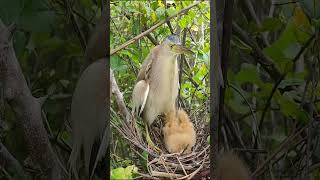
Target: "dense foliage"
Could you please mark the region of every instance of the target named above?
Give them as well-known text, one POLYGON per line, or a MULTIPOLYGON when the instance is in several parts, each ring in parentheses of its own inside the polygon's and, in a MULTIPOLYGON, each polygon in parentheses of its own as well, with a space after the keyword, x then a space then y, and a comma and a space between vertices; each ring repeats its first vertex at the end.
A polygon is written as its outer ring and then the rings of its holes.
MULTIPOLYGON (((221 145, 225 147, 234 147, 246 152, 251 148, 262 150, 261 152, 243 153, 244 158, 253 160, 250 165, 254 171, 266 157, 273 157, 267 165, 271 173, 265 172, 264 177, 268 179, 273 177, 277 179, 281 177, 287 178, 291 177, 295 179, 299 175, 311 169, 312 176, 317 178, 320 171, 313 169, 319 160, 318 125, 300 134, 297 130, 315 121, 319 115, 320 106, 319 101, 320 89, 318 85, 319 77, 319 41, 320 2, 316 1, 303 0, 298 2, 276 1, 248 1, 235 1, 233 16, 233 31, 230 50, 230 60, 228 64, 228 87, 225 94, 226 116, 226 123, 221 126, 221 145), (289 144, 285 146, 279 145, 286 140, 289 144), (271 155, 276 152, 276 157, 271 155), (298 136, 293 138, 293 134, 298 136), (311 159, 306 161, 304 158, 311 159)), ((298 177, 304 179, 306 174, 298 177)))

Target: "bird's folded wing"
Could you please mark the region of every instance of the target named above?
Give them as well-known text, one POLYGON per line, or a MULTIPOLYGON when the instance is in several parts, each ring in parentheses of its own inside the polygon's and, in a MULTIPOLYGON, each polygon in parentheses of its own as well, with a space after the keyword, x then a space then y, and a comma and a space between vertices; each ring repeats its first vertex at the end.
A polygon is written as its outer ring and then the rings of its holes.
POLYGON ((137 77, 137 81, 144 80, 146 80, 147 77, 145 76, 148 76, 150 72, 152 64, 152 62, 159 48, 159 46, 156 46, 148 55, 144 61, 139 72, 137 77))
POLYGON ((149 91, 149 85, 150 84, 146 83, 146 89, 144 94, 142 98, 143 98, 143 102, 141 108, 140 109, 139 116, 140 116, 145 106, 149 91))
POLYGON ((140 115, 143 110, 148 96, 149 90, 149 84, 144 80, 139 80, 134 87, 132 95, 133 109, 134 113, 140 113, 137 115, 140 115), (140 108, 140 112, 139 110, 140 108))

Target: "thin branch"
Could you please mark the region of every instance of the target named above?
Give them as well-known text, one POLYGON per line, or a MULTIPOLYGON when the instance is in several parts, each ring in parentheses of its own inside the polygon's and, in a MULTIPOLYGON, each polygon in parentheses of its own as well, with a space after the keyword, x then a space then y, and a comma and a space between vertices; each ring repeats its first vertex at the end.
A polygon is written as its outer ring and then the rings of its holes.
POLYGON ((122 94, 119 89, 114 76, 113 71, 114 70, 110 69, 110 80, 112 91, 111 91, 115 96, 116 102, 120 111, 121 114, 124 119, 128 122, 131 120, 131 116, 124 102, 124 99, 122 94))
MULTIPOLYGON (((278 80, 275 85, 274 85, 272 90, 268 98, 267 103, 262 113, 258 128, 258 130, 259 132, 262 128, 263 123, 266 113, 269 108, 270 107, 272 98, 274 94, 278 88, 278 87, 282 81, 286 76, 288 74, 283 74, 278 80)), ((256 137, 254 143, 254 147, 256 147, 258 142, 258 137, 256 137)))
MULTIPOLYGON (((271 103, 272 98, 275 92, 282 81, 286 77, 287 73, 282 74, 280 77, 277 81, 273 88, 269 97, 268 98, 267 103, 263 111, 260 122, 259 123, 259 129, 263 128, 262 127, 263 121, 267 111, 271 103)), ((300 50, 293 60, 294 62, 300 58, 300 57, 311 43, 315 37, 315 33, 314 35, 310 37, 306 43, 300 50)))
MULTIPOLYGON (((251 0, 245 0, 245 5, 246 3, 248 10, 249 8, 249 12, 254 20, 255 20, 259 28, 260 27, 262 26, 261 23, 260 19, 258 17, 255 12, 256 12, 252 4, 251 0)), ((267 47, 269 44, 269 42, 268 41, 265 33, 262 34, 262 39, 267 47)))
POLYGON ((267 71, 269 75, 273 80, 278 80, 280 76, 281 78, 281 73, 274 63, 262 50, 253 39, 249 37, 249 36, 238 24, 234 22, 232 26, 233 31, 239 36, 241 40, 248 44, 250 46, 251 46, 255 53, 257 54, 258 58, 255 58, 256 61, 261 64, 262 67, 267 71))
POLYGON ((252 173, 252 177, 256 177, 260 175, 262 170, 265 169, 265 168, 272 159, 277 156, 279 152, 280 152, 285 148, 291 144, 294 139, 295 139, 304 131, 313 124, 310 121, 308 124, 299 130, 295 133, 294 133, 284 140, 281 144, 260 166, 256 167, 258 168, 252 173))
POLYGON ((235 85, 229 83, 228 85, 233 89, 241 96, 248 106, 250 110, 253 120, 256 121, 255 111, 253 109, 248 101, 238 88, 234 86, 235 85))
POLYGON ((146 37, 155 45, 159 45, 159 42, 150 35, 152 34, 147 34, 146 37))
POLYGON ((298 1, 294 1, 290 2, 278 3, 274 3, 274 5, 278 6, 285 5, 298 3, 298 1))
MULTIPOLYGON (((185 60, 186 60, 184 55, 183 54, 179 57, 177 57, 181 59, 178 61, 179 63, 179 88, 178 92, 182 91, 181 90, 182 79, 183 65, 185 60)), ((186 31, 187 33, 186 29, 187 31, 186 27, 183 31, 182 44, 184 46, 186 42, 186 31)), ((177 100, 179 107, 181 107, 182 100, 181 96, 181 92, 180 94, 179 92, 177 100), (179 103, 180 101, 180 105, 179 103)))
POLYGON ((125 48, 139 39, 154 31, 156 29, 171 19, 175 17, 180 14, 182 14, 184 13, 198 4, 203 1, 199 1, 181 10, 177 13, 171 16, 170 16, 164 20, 163 20, 151 27, 151 28, 140 34, 123 44, 117 48, 113 49, 110 51, 110 55, 112 55, 121 50, 125 48))
POLYGON ((64 0, 65 5, 66 3, 67 8, 66 8, 69 13, 71 17, 71 21, 78 35, 82 49, 84 50, 82 51, 85 51, 87 44, 86 46, 86 42, 83 32, 81 30, 80 26, 75 16, 73 10, 72 12, 72 8, 68 0, 64 0))
MULTIPOLYGON (((174 31, 172 26, 169 20, 168 22, 167 20, 167 24, 170 30, 171 34, 174 34, 174 31)), ((163 0, 163 4, 164 3, 166 9, 167 9, 167 5, 166 0, 163 0)), ((165 13, 166 17, 168 17, 168 14, 166 10, 165 13)))
POLYGON ((316 33, 312 35, 307 41, 304 45, 299 51, 298 53, 293 60, 293 62, 296 62, 305 51, 309 46, 310 45, 311 45, 316 36, 316 33))

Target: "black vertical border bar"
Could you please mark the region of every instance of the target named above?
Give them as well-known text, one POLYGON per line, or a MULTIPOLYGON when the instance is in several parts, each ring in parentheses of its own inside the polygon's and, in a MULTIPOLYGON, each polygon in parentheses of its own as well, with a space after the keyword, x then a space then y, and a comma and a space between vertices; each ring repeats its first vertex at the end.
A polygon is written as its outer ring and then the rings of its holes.
POLYGON ((216 167, 218 147, 218 131, 219 111, 219 107, 218 102, 215 102, 214 99, 218 99, 219 95, 219 87, 216 76, 215 75, 215 71, 217 63, 216 62, 220 60, 220 55, 218 34, 217 11, 216 0, 210 0, 210 69, 209 67, 210 73, 210 179, 216 179, 216 167))
MULTIPOLYGON (((106 126, 108 134, 109 139, 108 140, 108 145, 106 153, 106 175, 105 179, 110 179, 110 140, 111 134, 110 121, 110 83, 107 84, 107 98, 106 103, 107 107, 106 112, 107 110, 106 117, 106 126)), ((102 0, 107 2, 104 3, 107 3, 105 7, 108 9, 105 11, 107 14, 107 21, 106 19, 107 24, 106 24, 105 28, 107 28, 106 32, 107 34, 106 39, 107 47, 106 52, 107 50, 107 56, 106 60, 107 60, 106 66, 107 74, 108 82, 110 81, 110 0, 102 0)))

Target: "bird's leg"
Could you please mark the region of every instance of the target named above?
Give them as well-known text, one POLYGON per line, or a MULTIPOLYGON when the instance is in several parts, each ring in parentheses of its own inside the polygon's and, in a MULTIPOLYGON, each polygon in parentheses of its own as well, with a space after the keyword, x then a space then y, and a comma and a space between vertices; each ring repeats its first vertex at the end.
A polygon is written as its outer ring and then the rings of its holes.
POLYGON ((145 123, 146 135, 146 142, 147 140, 148 147, 150 147, 154 150, 160 154, 161 153, 162 153, 161 149, 156 146, 151 139, 149 133, 149 129, 148 131, 149 127, 147 124, 148 123, 145 123))

